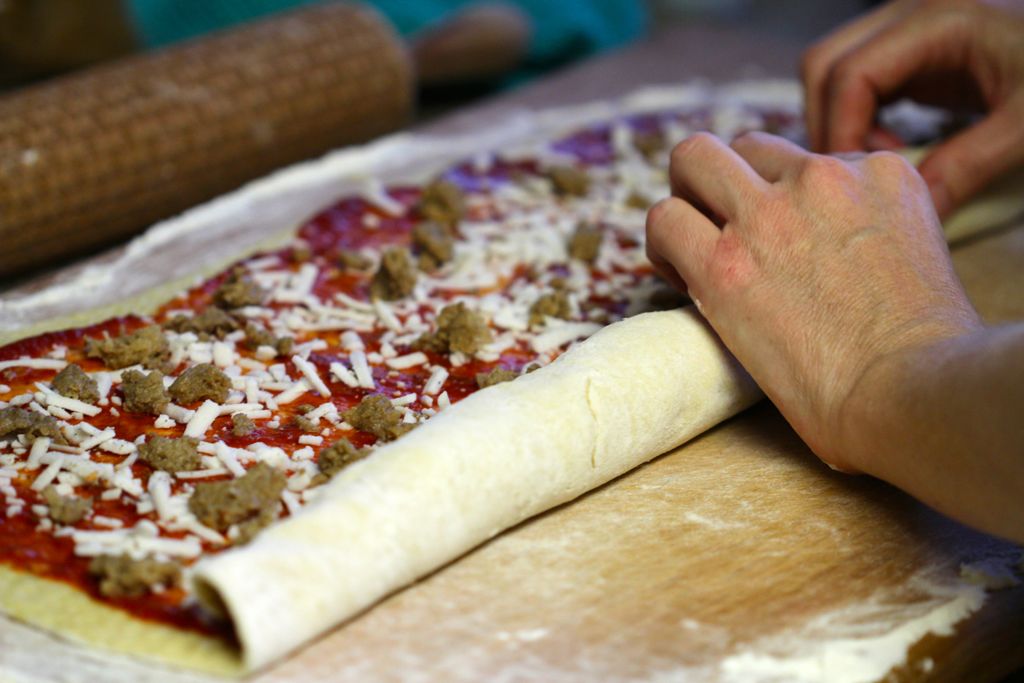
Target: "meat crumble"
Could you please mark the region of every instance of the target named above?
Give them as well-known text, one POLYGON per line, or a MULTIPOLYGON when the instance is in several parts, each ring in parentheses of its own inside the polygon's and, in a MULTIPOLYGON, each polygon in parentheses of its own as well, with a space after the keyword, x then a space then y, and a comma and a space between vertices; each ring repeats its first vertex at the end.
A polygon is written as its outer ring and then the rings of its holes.
POLYGON ((212 336, 220 339, 239 328, 239 322, 223 309, 212 304, 197 315, 191 317, 179 314, 165 324, 166 328, 179 333, 192 332, 202 339, 212 336))
POLYGON ((529 326, 542 325, 548 316, 568 320, 571 316, 571 307, 567 293, 562 289, 540 296, 529 308, 529 326))
POLYGON ((163 375, 160 371, 155 370, 147 374, 133 369, 122 374, 123 407, 130 412, 159 415, 170 401, 170 397, 164 385, 163 375))
POLYGON ((417 271, 407 250, 396 248, 392 248, 385 251, 382 256, 380 267, 373 277, 370 287, 370 291, 373 298, 389 301, 397 300, 409 296, 412 292, 417 280, 417 271))
POLYGON ((418 224, 413 228, 412 235, 413 244, 418 254, 418 260, 420 268, 425 271, 432 271, 451 260, 454 253, 454 240, 448 228, 437 222, 424 222, 418 224))
POLYGON ((23 435, 31 442, 40 437, 49 437, 55 442, 65 445, 66 441, 60 430, 58 421, 52 416, 13 406, 0 409, 0 438, 23 435))
POLYGON ((180 583, 180 568, 177 564, 149 559, 136 560, 127 555, 101 555, 90 561, 89 574, 98 579, 100 592, 103 596, 116 598, 137 597, 149 592, 158 586, 168 587, 180 583))
POLYGON ((93 405, 100 397, 97 382, 82 370, 80 366, 72 363, 68 365, 56 375, 51 383, 53 390, 66 397, 82 401, 93 405))
POLYGON ((476 374, 475 378, 478 388, 482 389, 502 383, 514 380, 519 376, 516 372, 500 367, 485 373, 481 372, 476 374))
POLYGON ((369 433, 383 441, 392 441, 411 429, 411 425, 402 423, 402 413, 392 405, 391 401, 379 394, 366 395, 357 406, 342 413, 342 418, 356 429, 369 433))
POLYGON ((568 242, 568 252, 572 258, 592 264, 597 258, 599 254, 603 236, 603 231, 598 227, 580 223, 568 242))
POLYGON ((222 404, 227 400, 231 386, 231 380, 226 374, 212 364, 204 363, 187 368, 172 384, 169 389, 170 396, 179 404, 189 404, 208 399, 222 404))
POLYGON ((330 478, 349 465, 368 456, 373 451, 368 448, 357 448, 346 439, 342 438, 320 452, 317 459, 317 465, 319 470, 325 477, 330 478))
POLYGON ((287 483, 286 475, 265 463, 259 463, 246 472, 244 476, 229 481, 207 482, 198 483, 189 499, 188 508, 202 524, 222 532, 226 531, 233 525, 239 525, 239 542, 246 542, 257 532, 275 519, 279 498, 287 483))
POLYGON ((159 436, 152 436, 138 447, 139 458, 156 469, 168 472, 193 471, 199 469, 201 465, 201 457, 197 449, 199 440, 191 437, 176 438, 159 436))
POLYGON ((55 523, 67 525, 74 524, 84 518, 92 508, 92 500, 88 498, 77 497, 73 496, 66 497, 59 494, 54 486, 50 485, 42 489, 41 496, 49 509, 48 514, 55 523))
POLYGON ((445 306, 438 315, 436 320, 437 330, 431 333, 426 333, 414 342, 414 347, 441 353, 460 352, 469 355, 475 354, 484 346, 492 341, 493 337, 483 317, 470 309, 462 302, 445 306))
POLYGON ((160 327, 156 325, 150 325, 128 334, 113 338, 88 340, 86 344, 86 355, 91 358, 97 358, 110 368, 117 369, 139 364, 149 369, 163 368, 170 355, 168 342, 160 327))
POLYGON ((425 219, 450 226, 454 225, 464 216, 464 197, 461 189, 453 183, 443 180, 437 180, 425 186, 417 207, 420 213, 425 219))

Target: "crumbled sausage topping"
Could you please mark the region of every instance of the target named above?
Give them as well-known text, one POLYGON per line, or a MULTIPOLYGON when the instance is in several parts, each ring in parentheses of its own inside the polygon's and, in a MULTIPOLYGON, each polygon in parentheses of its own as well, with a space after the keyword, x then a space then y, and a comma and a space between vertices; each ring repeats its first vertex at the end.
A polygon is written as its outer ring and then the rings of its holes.
POLYGON ((454 225, 461 219, 464 213, 464 198, 461 189, 453 183, 443 180, 439 180, 426 185, 417 207, 421 215, 429 221, 433 221, 446 225, 454 225))
POLYGON ((294 341, 293 337, 277 337, 265 329, 254 323, 248 322, 245 327, 245 332, 246 338, 245 343, 248 349, 254 350, 261 346, 265 346, 275 349, 279 356, 285 356, 292 352, 294 341))
POLYGON ((166 328, 179 333, 192 332, 198 335, 201 339, 208 336, 220 338, 240 328, 237 320, 218 306, 211 305, 197 315, 191 317, 179 314, 165 324, 166 328))
POLYGON ((198 440, 190 437, 175 438, 160 436, 152 436, 138 447, 139 458, 156 469, 169 472, 192 471, 200 468, 201 458, 197 450, 198 440))
POLYGON ((590 180, 585 171, 571 166, 562 165, 549 168, 547 172, 547 177, 551 182, 556 193, 560 195, 583 196, 588 192, 590 180))
POLYGON ((436 331, 422 335, 415 343, 414 347, 441 353, 460 352, 469 355, 475 354, 485 345, 491 342, 493 337, 483 317, 466 306, 463 302, 445 306, 439 314, 436 321, 437 327, 436 331))
POLYGON ((198 483, 188 502, 189 509, 201 523, 219 531, 227 531, 232 525, 249 523, 247 539, 254 533, 273 520, 280 496, 287 482, 283 473, 264 463, 258 463, 241 477, 228 481, 198 483))
POLYGON ((229 309, 233 309, 248 306, 260 305, 266 297, 266 292, 244 274, 232 273, 214 293, 213 300, 219 306, 229 309))
POLYGON ((651 132, 636 132, 633 136, 633 145, 636 150, 649 159, 654 157, 666 147, 666 141, 664 135, 659 132, 649 131, 651 132))
POLYGON ((356 251, 342 249, 338 255, 338 264, 343 270, 364 271, 370 268, 373 260, 356 251))
POLYGON ((181 404, 189 404, 208 399, 221 404, 227 399, 231 385, 231 379, 219 369, 211 364, 204 363, 188 368, 172 383, 169 389, 170 396, 177 402, 181 404))
POLYGON ((102 555, 94 558, 89 565, 89 573, 98 579, 100 593, 107 597, 119 598, 139 596, 151 591, 158 586, 166 587, 180 583, 180 567, 174 563, 146 559, 136 560, 127 555, 102 555))
POLYGON ((448 228, 437 222, 423 222, 416 225, 412 232, 413 244, 419 255, 418 259, 420 268, 426 271, 432 271, 451 260, 454 253, 454 240, 448 228))
POLYGON ((92 499, 70 496, 66 497, 60 495, 52 485, 43 489, 41 495, 49 509, 48 514, 55 523, 68 525, 76 523, 85 517, 92 508, 92 499))
POLYGON ((481 389, 505 382, 514 380, 518 377, 518 373, 504 368, 499 367, 485 373, 481 372, 476 374, 475 379, 477 386, 481 389))
POLYGON ((256 428, 255 422, 247 416, 241 413, 237 413, 232 416, 232 434, 236 437, 245 437, 252 433, 256 428))
POLYGON ((170 397, 164 385, 163 375, 160 371, 155 370, 147 374, 133 369, 122 374, 122 391, 124 398, 123 406, 130 412, 151 414, 155 415, 160 414, 170 401, 170 397))
POLYGON ((101 359, 109 368, 118 369, 140 364, 149 369, 163 368, 170 355, 169 345, 160 327, 156 325, 149 325, 134 332, 113 338, 89 340, 86 345, 86 353, 88 357, 101 359))
POLYGON ((627 207, 643 210, 649 209, 652 203, 648 197, 641 193, 634 190, 627 197, 625 202, 627 207))
POLYGON ((47 437, 58 443, 66 443, 56 419, 50 415, 43 414, 13 406, 0 409, 0 438, 23 435, 30 441, 34 441, 36 438, 47 437))
POLYGON ((603 231, 598 227, 580 223, 570 239, 568 246, 569 253, 572 258, 592 264, 598 258, 603 237, 603 231))
POLYGON ((293 421, 295 426, 301 431, 305 433, 316 433, 320 431, 319 424, 302 415, 297 415, 293 421))
POLYGON ((411 295, 417 279, 417 271, 407 251, 403 249, 393 248, 385 251, 382 256, 380 267, 371 282, 371 297, 391 302, 411 295))
POLYGON ((351 464, 368 456, 373 450, 366 448, 357 448, 346 439, 342 438, 320 451, 317 460, 318 469, 324 476, 331 478, 344 468, 351 464))
POLYGON ((373 394, 365 397, 357 406, 342 413, 343 419, 357 429, 371 434, 383 441, 390 441, 395 439, 410 430, 411 426, 402 422, 402 413, 394 407, 387 398, 379 394, 373 394))
POLYGON ((529 324, 533 326, 542 324, 548 316, 568 320, 571 316, 571 306, 566 292, 562 290, 556 290, 538 298, 530 308, 529 313, 529 324))
POLYGON ((309 261, 313 255, 312 251, 308 245, 304 244, 300 244, 292 248, 290 256, 292 261, 296 263, 303 263, 309 261))
POLYGON ((51 387, 61 395, 91 404, 95 403, 99 398, 98 386, 95 380, 88 375, 76 363, 68 365, 56 375, 51 383, 51 387))

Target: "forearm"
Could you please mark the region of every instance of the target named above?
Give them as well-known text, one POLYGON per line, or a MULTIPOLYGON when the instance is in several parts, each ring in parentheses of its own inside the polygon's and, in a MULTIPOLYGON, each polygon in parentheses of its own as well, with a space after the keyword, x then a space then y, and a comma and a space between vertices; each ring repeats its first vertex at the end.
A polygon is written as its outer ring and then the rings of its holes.
POLYGON ((843 418, 844 442, 849 445, 851 457, 865 472, 886 480, 941 511, 970 525, 1018 541, 1024 541, 1024 324, 990 328, 928 346, 906 350, 883 359, 866 373, 845 407, 843 418))

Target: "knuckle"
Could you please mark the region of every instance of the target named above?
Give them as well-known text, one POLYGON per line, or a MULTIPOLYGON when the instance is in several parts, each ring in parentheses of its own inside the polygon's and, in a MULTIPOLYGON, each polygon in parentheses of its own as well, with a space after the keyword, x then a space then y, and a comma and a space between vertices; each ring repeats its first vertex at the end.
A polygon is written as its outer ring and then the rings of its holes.
POLYGON ((707 265, 708 282, 714 283, 715 289, 722 293, 729 293, 744 289, 749 286, 753 278, 754 270, 745 246, 740 239, 733 235, 723 235, 717 244, 712 256, 707 265))
POLYGON ((876 172, 897 177, 912 176, 916 175, 916 172, 911 164, 901 155, 891 151, 877 151, 869 154, 864 157, 864 164, 869 168, 876 172))
POLYGON ((713 143, 714 137, 711 133, 705 132, 699 132, 691 135, 676 145, 671 152, 671 163, 681 163, 685 161, 690 157, 700 153, 704 149, 713 143))
POLYGON ((664 224, 671 210, 671 198, 664 198, 655 203, 648 211, 646 219, 646 228, 648 232, 655 232, 659 230, 661 225, 664 224))
POLYGON ((913 193, 927 192, 927 185, 916 169, 909 161, 899 154, 888 151, 881 151, 869 154, 864 159, 863 164, 873 181, 880 186, 883 192, 896 192, 902 195, 908 192, 913 193))
POLYGON ((852 166, 836 157, 825 155, 812 155, 803 161, 799 174, 800 178, 805 182, 819 183, 832 183, 838 181, 845 181, 853 175, 853 170, 852 166))
POLYGON ((759 131, 745 131, 734 138, 730 145, 733 149, 738 149, 746 147, 756 146, 764 143, 770 137, 766 133, 759 131))

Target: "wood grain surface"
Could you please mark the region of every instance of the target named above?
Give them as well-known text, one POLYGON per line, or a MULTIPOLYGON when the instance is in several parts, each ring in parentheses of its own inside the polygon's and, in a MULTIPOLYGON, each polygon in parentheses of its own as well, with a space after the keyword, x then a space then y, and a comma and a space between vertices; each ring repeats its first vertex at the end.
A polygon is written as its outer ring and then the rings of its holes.
MULTIPOLYGON (((729 681, 726 662, 749 647, 794 654, 836 635, 827 619, 877 628, 930 608, 920 588, 922 578, 956 573, 961 561, 1013 550, 1008 544, 961 527, 880 481, 837 474, 818 462, 771 406, 763 403, 683 447, 567 505, 516 527, 332 632, 291 659, 255 678, 260 683, 332 681, 729 681)), ((621 94, 639 85, 705 76, 722 79, 744 75, 746 65, 756 64, 762 73, 791 76, 801 46, 713 27, 689 27, 660 35, 645 44, 597 60, 451 118, 429 124, 427 130, 454 130, 486 122, 496 111, 515 106, 547 106, 621 94)), ((890 675, 890 680, 993 681, 1024 664, 1024 587, 991 594, 982 609, 946 637, 928 636, 912 649, 908 663, 890 675)), ((1024 318, 1024 224, 1003 228, 957 246, 953 258, 974 303, 990 322, 1024 318)))

